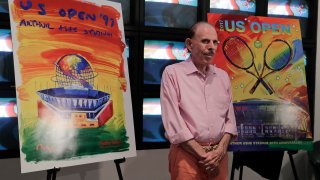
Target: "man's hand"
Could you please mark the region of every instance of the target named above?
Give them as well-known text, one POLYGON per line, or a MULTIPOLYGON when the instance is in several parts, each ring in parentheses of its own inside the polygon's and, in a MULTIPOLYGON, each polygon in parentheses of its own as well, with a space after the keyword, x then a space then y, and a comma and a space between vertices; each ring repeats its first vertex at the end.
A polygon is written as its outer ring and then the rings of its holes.
POLYGON ((193 139, 191 139, 187 141, 180 144, 180 145, 184 150, 188 152, 192 155, 197 159, 200 161, 205 159, 205 154, 206 154, 204 150, 200 144, 193 139))
POLYGON ((214 150, 206 153, 204 157, 204 160, 200 160, 199 163, 200 167, 202 167, 208 174, 213 172, 220 164, 221 161, 224 157, 226 153, 226 150, 220 146, 218 146, 217 149, 214 150))
POLYGON ((220 141, 218 147, 212 151, 206 153, 204 157, 204 160, 200 160, 199 163, 202 168, 209 174, 210 174, 215 171, 220 164, 221 161, 224 157, 227 152, 227 149, 232 137, 232 135, 226 132, 220 141))

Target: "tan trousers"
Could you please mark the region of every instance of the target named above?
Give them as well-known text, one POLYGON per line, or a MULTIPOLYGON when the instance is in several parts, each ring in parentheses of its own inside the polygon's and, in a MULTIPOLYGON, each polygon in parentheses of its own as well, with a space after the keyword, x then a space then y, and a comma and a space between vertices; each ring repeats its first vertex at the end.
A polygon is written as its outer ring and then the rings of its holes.
POLYGON ((206 173, 199 167, 197 159, 189 153, 187 152, 177 145, 171 145, 169 155, 169 171, 171 176, 171 180, 227 180, 228 176, 228 160, 227 153, 224 158, 221 162, 220 165, 214 174, 214 176, 208 177, 206 173))

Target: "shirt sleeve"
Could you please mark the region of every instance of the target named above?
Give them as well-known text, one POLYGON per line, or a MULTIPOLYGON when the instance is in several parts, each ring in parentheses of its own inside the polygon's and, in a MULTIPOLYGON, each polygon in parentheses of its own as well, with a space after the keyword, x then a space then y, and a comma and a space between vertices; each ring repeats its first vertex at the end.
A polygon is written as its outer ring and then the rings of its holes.
POLYGON ((238 135, 237 129, 235 116, 233 104, 232 95, 231 83, 229 78, 227 74, 227 79, 226 77, 228 84, 228 91, 230 99, 229 107, 226 118, 225 129, 225 133, 228 133, 233 135, 233 139, 235 139, 238 135))
POLYGON ((172 69, 168 70, 168 66, 164 71, 162 76, 160 92, 160 98, 162 118, 163 124, 166 132, 166 136, 172 144, 178 144, 184 142, 193 138, 192 134, 188 128, 185 122, 181 116, 179 108, 179 90, 177 84, 176 77, 172 69))

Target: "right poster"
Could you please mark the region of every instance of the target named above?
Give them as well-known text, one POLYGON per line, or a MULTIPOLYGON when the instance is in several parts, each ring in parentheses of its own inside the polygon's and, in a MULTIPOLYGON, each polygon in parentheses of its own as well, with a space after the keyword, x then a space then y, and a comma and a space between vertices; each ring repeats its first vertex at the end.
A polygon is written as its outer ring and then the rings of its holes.
POLYGON ((303 50, 299 20, 295 19, 291 19, 251 16, 244 16, 225 14, 208 14, 208 22, 214 26, 217 31, 220 43, 213 61, 216 66, 225 70, 229 75, 232 85, 233 99, 238 131, 238 137, 235 141, 231 143, 229 150, 234 151, 293 150, 298 150, 302 149, 307 150, 312 148, 312 139, 313 135, 311 125, 311 120, 309 110, 307 88, 305 72, 306 58, 303 50))

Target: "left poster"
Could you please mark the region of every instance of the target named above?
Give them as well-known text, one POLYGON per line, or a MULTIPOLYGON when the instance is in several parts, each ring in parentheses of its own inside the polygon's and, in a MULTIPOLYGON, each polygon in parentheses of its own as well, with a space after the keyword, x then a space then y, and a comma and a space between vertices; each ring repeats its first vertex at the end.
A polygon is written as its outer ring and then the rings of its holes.
POLYGON ((78 0, 9 0, 10 17, 12 34, 19 124, 19 131, 21 166, 22 173, 103 161, 116 159, 124 157, 132 157, 136 155, 129 77, 125 52, 125 40, 121 4, 112 2, 99 0, 86 1, 78 0))

